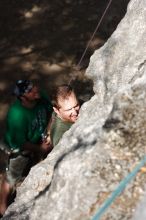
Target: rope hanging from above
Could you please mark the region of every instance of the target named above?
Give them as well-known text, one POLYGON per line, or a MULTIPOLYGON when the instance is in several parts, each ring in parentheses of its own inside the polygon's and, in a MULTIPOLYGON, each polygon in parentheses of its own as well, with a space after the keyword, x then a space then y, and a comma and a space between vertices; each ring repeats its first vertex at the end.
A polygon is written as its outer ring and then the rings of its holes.
POLYGON ((108 4, 107 4, 105 9, 95 29, 89 41, 88 42, 86 47, 77 65, 73 67, 73 72, 74 72, 71 77, 68 84, 72 84, 73 82, 74 81, 75 81, 78 75, 78 71, 80 71, 80 65, 90 45, 92 40, 93 40, 94 37, 96 33, 99 28, 100 25, 103 20, 106 13, 110 6, 112 2, 112 0, 109 0, 108 4))
POLYGON ((81 63, 86 53, 88 48, 89 48, 90 44, 94 37, 97 31, 98 30, 101 23, 106 13, 112 2, 112 0, 109 0, 109 1, 100 19, 91 37, 87 44, 87 45, 78 63, 76 68, 79 69, 81 63))

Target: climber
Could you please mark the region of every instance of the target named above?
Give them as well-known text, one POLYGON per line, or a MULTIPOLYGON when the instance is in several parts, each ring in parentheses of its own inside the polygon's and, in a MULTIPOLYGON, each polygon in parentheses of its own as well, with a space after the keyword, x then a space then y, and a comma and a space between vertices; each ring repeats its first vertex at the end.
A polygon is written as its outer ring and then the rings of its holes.
POLYGON ((23 176, 26 176, 31 167, 45 157, 50 152, 52 148, 45 138, 45 133, 48 122, 50 120, 53 109, 51 103, 44 92, 38 89, 38 87, 28 80, 18 80, 14 87, 13 93, 17 99, 14 102, 9 109, 7 116, 7 128, 4 140, 4 144, 2 149, 8 156, 8 163, 5 175, 4 175, 0 192, 0 214, 3 215, 7 207, 8 196, 9 196, 12 189, 22 180, 23 176))
POLYGON ((51 120, 49 132, 48 132, 50 135, 51 142, 53 146, 56 146, 64 133, 71 127, 74 122, 78 119, 80 107, 80 103, 77 98, 74 91, 71 86, 67 85, 63 85, 56 87, 52 93, 52 103, 54 111, 52 115, 52 120, 51 120))

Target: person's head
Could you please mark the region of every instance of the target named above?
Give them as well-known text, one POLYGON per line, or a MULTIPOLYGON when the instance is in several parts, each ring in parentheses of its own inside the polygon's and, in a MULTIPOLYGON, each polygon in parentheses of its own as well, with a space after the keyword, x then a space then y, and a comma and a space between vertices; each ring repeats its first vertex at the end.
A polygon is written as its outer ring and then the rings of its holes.
POLYGON ((79 111, 80 107, 79 102, 71 86, 67 85, 63 85, 56 87, 54 91, 53 90, 52 100, 53 108, 56 113, 63 121, 74 122, 77 120, 79 113, 79 111))
POLYGON ((26 101, 31 102, 36 100, 40 98, 40 95, 38 87, 33 84, 30 80, 18 80, 15 84, 14 91, 13 89, 13 94, 19 99, 23 101, 26 101))

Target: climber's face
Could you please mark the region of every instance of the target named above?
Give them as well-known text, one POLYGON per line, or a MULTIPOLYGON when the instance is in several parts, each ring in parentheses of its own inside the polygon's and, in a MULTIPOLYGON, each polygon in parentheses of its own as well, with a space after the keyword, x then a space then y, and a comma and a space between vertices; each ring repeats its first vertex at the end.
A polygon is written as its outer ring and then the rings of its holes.
POLYGON ((64 121, 70 122, 74 123, 78 118, 80 106, 76 96, 74 92, 71 92, 71 94, 65 98, 59 97, 58 100, 58 106, 59 106, 58 108, 54 107, 54 111, 57 113, 58 117, 62 119, 64 121))

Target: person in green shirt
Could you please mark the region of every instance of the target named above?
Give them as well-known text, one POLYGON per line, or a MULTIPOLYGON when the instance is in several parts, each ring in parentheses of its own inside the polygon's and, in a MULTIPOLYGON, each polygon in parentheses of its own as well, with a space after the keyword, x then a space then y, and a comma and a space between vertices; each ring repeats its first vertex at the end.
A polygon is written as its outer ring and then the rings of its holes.
POLYGON ((26 174, 26 169, 28 173, 28 171, 34 164, 46 156, 52 149, 50 145, 44 137, 46 132, 47 126, 52 114, 53 109, 51 103, 44 92, 40 91, 38 87, 28 80, 18 80, 15 85, 13 93, 17 98, 13 104, 9 108, 7 116, 7 128, 4 140, 5 144, 4 150, 9 155, 8 164, 5 177, 2 184, 0 195, 0 214, 3 215, 7 207, 7 200, 11 190, 17 183, 21 181, 26 174))
POLYGON ((79 100, 78 100, 76 95, 73 89, 70 85, 62 85, 57 87, 56 87, 53 92, 52 99, 53 109, 54 111, 52 115, 52 121, 50 124, 50 136, 51 142, 53 146, 56 146, 63 135, 73 124, 78 118, 79 114, 80 106, 79 100))
POLYGON ((17 97, 18 98, 11 106, 8 112, 7 117, 7 129, 5 137, 5 141, 8 147, 12 150, 20 151, 23 150, 30 150, 31 147, 33 152, 34 151, 38 150, 38 147, 41 147, 41 145, 45 145, 45 142, 42 141, 42 137, 52 113, 52 105, 43 92, 38 90, 38 87, 32 85, 30 81, 24 80, 21 84, 21 79, 18 84, 20 86, 16 86, 14 93, 17 97), (22 95, 21 96, 20 89, 23 91, 22 88, 23 88, 25 84, 28 85, 31 90, 26 92, 22 95), (40 145, 37 147, 32 144, 37 144, 36 143, 40 145), (16 89, 19 88, 19 92, 17 95, 17 93, 16 89))

